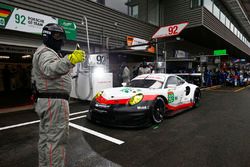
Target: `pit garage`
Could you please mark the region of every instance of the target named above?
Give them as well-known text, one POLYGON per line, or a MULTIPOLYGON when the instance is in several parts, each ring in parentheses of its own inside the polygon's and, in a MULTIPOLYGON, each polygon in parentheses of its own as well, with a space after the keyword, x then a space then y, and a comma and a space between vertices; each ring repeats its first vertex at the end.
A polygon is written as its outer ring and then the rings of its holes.
POLYGON ((25 47, 6 45, 0 45, 0 100, 1 98, 0 103, 1 108, 11 107, 15 106, 26 105, 31 103, 30 98, 29 98, 31 94, 31 86, 30 81, 31 77, 32 59, 32 53, 34 53, 35 49, 36 48, 25 47))

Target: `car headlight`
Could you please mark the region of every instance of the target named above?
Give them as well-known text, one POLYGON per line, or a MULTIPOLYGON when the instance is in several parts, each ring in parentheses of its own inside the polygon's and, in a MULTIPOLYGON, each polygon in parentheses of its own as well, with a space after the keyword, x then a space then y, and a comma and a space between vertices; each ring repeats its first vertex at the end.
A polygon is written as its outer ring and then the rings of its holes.
POLYGON ((131 99, 130 97, 129 103, 130 105, 134 105, 139 103, 143 98, 143 94, 138 94, 134 95, 131 99))
POLYGON ((96 99, 96 98, 100 97, 103 93, 103 91, 101 91, 97 93, 94 98, 96 99))

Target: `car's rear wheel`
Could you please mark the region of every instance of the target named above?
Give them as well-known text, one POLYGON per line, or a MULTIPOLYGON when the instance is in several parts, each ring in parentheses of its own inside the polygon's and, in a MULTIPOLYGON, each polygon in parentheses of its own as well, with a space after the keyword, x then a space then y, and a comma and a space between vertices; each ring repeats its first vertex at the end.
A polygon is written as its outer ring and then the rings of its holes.
POLYGON ((199 105, 201 96, 201 93, 199 89, 196 89, 194 95, 194 107, 197 107, 199 105))
POLYGON ((164 100, 160 97, 157 97, 155 101, 155 102, 154 106, 151 111, 152 113, 152 117, 153 123, 154 123, 158 124, 162 122, 165 112, 165 104, 164 100))

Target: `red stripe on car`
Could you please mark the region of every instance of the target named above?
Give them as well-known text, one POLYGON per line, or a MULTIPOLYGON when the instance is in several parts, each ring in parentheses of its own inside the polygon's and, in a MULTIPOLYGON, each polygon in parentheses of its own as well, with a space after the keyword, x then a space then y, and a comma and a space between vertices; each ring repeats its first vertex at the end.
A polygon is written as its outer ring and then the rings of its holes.
POLYGON ((192 102, 183 104, 175 106, 174 106, 167 104, 166 105, 167 109, 170 110, 175 111, 187 108, 191 107, 195 104, 192 102))
POLYGON ((112 104, 127 104, 129 100, 130 99, 124 99, 110 100, 105 99, 103 96, 100 96, 96 98, 96 101, 101 104, 109 104, 107 105, 112 104))
POLYGON ((143 101, 150 101, 154 100, 157 96, 158 95, 144 95, 142 102, 143 101))
MULTIPOLYGON (((130 99, 131 98, 122 99, 112 100, 108 100, 102 96, 100 96, 96 98, 96 101, 101 104, 106 104, 110 105, 115 104, 128 104, 128 103, 130 99)), ((155 99, 156 97, 156 95, 144 95, 143 98, 142 102, 143 101, 150 101, 155 99)))

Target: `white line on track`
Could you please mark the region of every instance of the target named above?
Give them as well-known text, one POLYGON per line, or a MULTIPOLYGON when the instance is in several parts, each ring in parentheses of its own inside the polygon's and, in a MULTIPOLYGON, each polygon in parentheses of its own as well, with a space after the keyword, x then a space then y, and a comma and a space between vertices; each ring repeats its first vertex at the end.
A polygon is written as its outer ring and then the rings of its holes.
POLYGON ((69 125, 70 126, 80 130, 96 136, 103 139, 107 140, 116 144, 120 145, 124 143, 125 142, 117 139, 103 134, 92 130, 81 126, 75 124, 70 122, 69 125))
POLYGON ((0 131, 8 129, 10 129, 14 128, 28 125, 38 123, 41 121, 39 120, 35 120, 37 121, 34 121, 23 123, 18 124, 9 126, 2 127, 1 126, 0 131))
MULTIPOLYGON (((101 138, 114 143, 120 145, 124 143, 125 142, 114 138, 101 133, 95 131, 87 128, 85 127, 80 126, 70 122, 69 125, 69 126, 73 127, 77 129, 93 135, 101 138)), ((9 126, 2 127, 1 126, 0 131, 10 129, 24 126, 33 124, 38 123, 41 121, 39 120, 34 120, 36 121, 32 121, 18 124, 9 126)), ((86 113, 89 111, 87 110, 83 111, 77 112, 74 113, 71 113, 70 116, 86 113)), ((87 115, 83 115, 81 116, 80 116, 68 119, 70 120, 70 121, 82 118, 85 118, 86 116, 87 115)))
MULTIPOLYGON (((10 129, 14 128, 28 125, 38 123, 41 121, 39 120, 34 120, 36 121, 25 122, 27 123, 22 123, 14 125, 2 127, 1 126, 0 131, 3 130, 10 129)), ((87 110, 83 111, 82 111, 69 114, 71 116, 79 114, 86 113, 89 111, 87 110)), ((85 117, 87 116, 82 116, 80 117, 70 118, 70 120, 80 119, 81 118, 85 117)))
POLYGON ((88 111, 89 110, 85 110, 83 111, 75 112, 70 114, 70 116, 76 115, 84 113, 87 113, 88 111))
POLYGON ((68 119, 71 120, 69 121, 78 119, 86 117, 88 117, 85 115, 81 116, 68 119))

